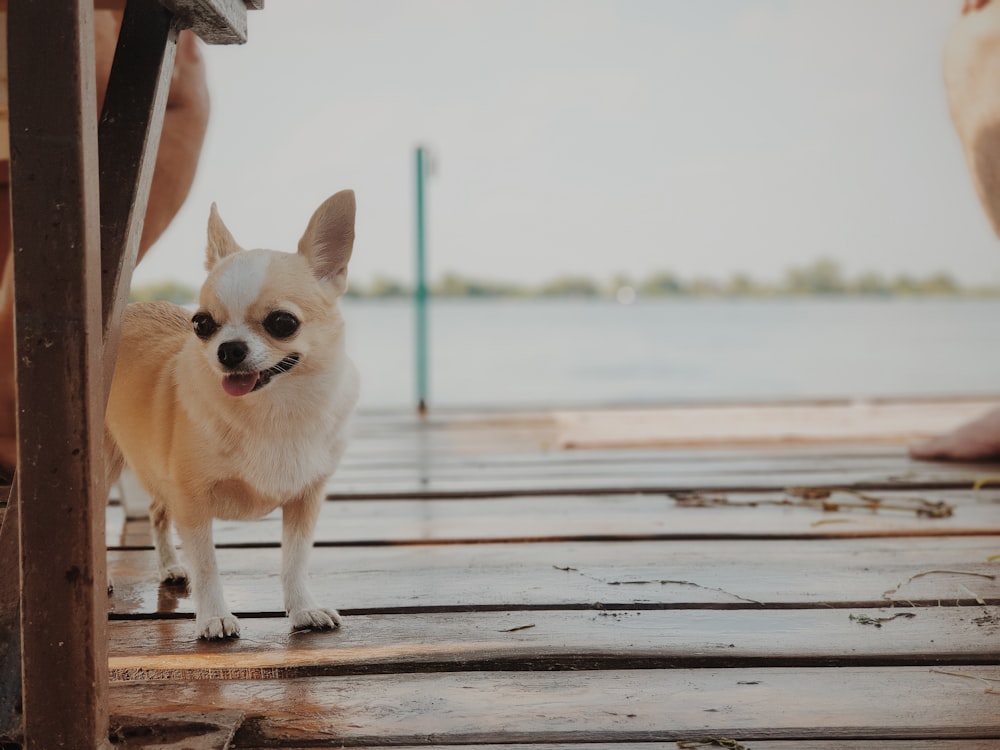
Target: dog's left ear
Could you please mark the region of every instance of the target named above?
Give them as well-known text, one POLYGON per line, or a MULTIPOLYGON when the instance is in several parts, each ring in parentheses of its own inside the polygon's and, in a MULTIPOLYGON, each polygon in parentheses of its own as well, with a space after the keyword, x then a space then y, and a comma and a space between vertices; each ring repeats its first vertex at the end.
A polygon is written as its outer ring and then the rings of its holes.
POLYGON ((298 245, 298 252, 306 258, 318 279, 332 283, 339 294, 345 293, 347 284, 347 267, 353 250, 355 214, 355 196, 353 190, 343 190, 328 198, 314 213, 298 245))

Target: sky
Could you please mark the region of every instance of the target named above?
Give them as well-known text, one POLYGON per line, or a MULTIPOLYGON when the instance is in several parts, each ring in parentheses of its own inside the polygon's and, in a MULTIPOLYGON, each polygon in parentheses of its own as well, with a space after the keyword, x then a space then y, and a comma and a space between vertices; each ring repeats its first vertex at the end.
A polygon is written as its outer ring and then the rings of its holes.
POLYGON ((570 273, 605 280, 618 273, 637 279, 656 271, 723 279, 738 271, 768 282, 782 279, 785 269, 824 257, 835 259, 846 273, 927 274, 943 269, 965 283, 1000 283, 1000 246, 978 204, 947 112, 941 53, 961 0, 271 0, 250 15, 248 45, 205 48, 212 100, 211 122, 195 185, 180 215, 136 272, 135 284, 168 279, 201 284, 208 210, 213 200, 236 239, 243 245, 293 251, 311 213, 327 196, 348 186, 358 193, 357 236, 350 275, 364 285, 379 274, 410 282, 414 266, 414 148, 422 144, 433 156, 433 170, 426 189, 430 277, 449 272, 498 281, 536 283, 570 273))

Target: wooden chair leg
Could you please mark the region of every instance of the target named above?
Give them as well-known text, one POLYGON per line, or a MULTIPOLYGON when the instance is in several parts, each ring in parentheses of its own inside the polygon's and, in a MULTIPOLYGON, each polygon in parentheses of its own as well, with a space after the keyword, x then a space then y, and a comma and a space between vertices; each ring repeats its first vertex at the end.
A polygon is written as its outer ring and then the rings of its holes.
POLYGON ((11 125, 11 206, 14 261, 20 500, 22 685, 25 747, 29 750, 60 747, 93 748, 108 746, 107 610, 104 476, 101 456, 103 436, 103 382, 97 132, 92 0, 58 3, 11 3, 8 12, 9 101, 11 125))

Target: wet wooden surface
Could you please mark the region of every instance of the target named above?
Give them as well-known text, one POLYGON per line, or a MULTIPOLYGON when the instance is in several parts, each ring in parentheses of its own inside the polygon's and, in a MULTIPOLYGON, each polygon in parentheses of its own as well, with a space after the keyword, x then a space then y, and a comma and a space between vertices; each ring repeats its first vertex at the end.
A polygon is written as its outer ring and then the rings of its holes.
POLYGON ((1000 486, 972 490, 976 481, 1000 474, 1000 467, 910 463, 902 446, 882 445, 599 451, 553 451, 542 424, 442 420, 422 428, 414 419, 360 418, 356 438, 323 512, 310 571, 318 595, 345 615, 341 631, 291 634, 281 608, 278 516, 247 524, 218 523, 216 537, 226 593, 243 626, 241 639, 213 644, 195 640, 190 599, 183 588, 158 586, 146 522, 125 521, 119 507, 108 508, 109 566, 117 585, 110 602, 111 713, 122 716, 246 715, 231 744, 234 748, 402 746, 610 750, 659 743, 668 748, 984 750, 1000 745, 1000 564, 1000 486), (801 486, 837 489, 813 498, 801 486))

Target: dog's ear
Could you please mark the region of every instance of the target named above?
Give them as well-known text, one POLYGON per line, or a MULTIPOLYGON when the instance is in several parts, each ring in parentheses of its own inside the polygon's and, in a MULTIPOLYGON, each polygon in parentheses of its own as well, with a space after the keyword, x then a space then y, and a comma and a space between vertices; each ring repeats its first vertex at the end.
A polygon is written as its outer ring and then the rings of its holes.
POLYGON ((340 294, 346 291, 347 279, 347 267, 353 250, 355 213, 355 196, 353 190, 344 190, 335 194, 322 203, 310 219, 308 226, 298 245, 298 251, 310 264, 316 277, 321 280, 330 282, 340 294))
POLYGON ((208 224, 208 238, 206 254, 206 269, 210 272, 218 262, 241 249, 223 222, 218 212, 216 204, 212 202, 208 224))

